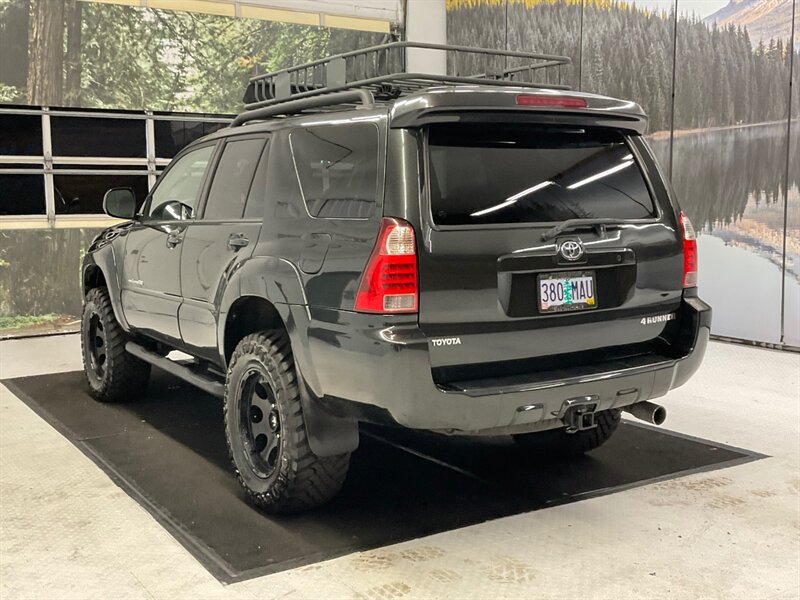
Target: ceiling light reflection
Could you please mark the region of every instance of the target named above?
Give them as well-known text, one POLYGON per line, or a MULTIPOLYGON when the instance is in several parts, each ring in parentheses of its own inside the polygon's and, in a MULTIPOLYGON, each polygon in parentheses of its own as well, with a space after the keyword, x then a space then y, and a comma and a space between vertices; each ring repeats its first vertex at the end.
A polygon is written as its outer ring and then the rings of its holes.
POLYGON ((470 215, 472 217, 478 217, 502 209, 515 203, 522 197, 529 195, 554 184, 554 182, 548 180, 521 191, 509 197, 501 203, 497 205, 484 209, 475 212, 470 215))
POLYGON ((572 190, 579 188, 587 184, 615 173, 633 164, 632 159, 625 162, 586 178, 568 186, 567 189, 572 190))

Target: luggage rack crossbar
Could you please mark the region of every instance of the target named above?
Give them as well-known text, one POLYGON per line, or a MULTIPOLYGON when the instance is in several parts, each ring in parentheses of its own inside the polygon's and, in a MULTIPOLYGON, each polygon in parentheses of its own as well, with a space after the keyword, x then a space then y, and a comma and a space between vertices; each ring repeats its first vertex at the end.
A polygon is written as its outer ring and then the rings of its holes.
MULTIPOLYGON (((350 90, 366 90, 377 100, 392 100, 436 85, 459 84, 508 86, 534 88, 571 89, 563 84, 562 67, 571 64, 571 59, 565 56, 414 42, 393 42, 323 58, 300 65, 251 77, 244 99, 246 111, 284 104, 286 109, 283 115, 304 110, 304 104, 295 101, 314 98, 350 90), (407 49, 445 52, 448 58, 469 57, 471 62, 482 63, 483 72, 467 75, 441 75, 406 72, 407 49), (504 67, 494 70, 488 68, 491 61, 501 59, 504 67), (508 61, 525 62, 508 68, 508 61)), ((307 107, 322 110, 337 103, 312 100, 307 107)))

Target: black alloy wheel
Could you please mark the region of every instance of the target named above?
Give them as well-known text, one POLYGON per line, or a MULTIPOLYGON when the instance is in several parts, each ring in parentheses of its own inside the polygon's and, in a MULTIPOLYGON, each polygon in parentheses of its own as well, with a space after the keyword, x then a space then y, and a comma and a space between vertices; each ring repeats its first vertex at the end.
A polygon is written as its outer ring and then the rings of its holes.
POLYGON ((244 456, 255 474, 265 480, 271 475, 278 464, 281 456, 281 419, 274 391, 260 369, 252 368, 245 376, 240 387, 240 432, 245 443, 243 445, 244 456))
POLYGON ((250 500, 264 510, 274 513, 298 512, 320 506, 335 496, 346 478, 350 453, 323 457, 316 456, 310 448, 297 373, 287 332, 279 330, 267 330, 247 335, 239 341, 229 363, 223 405, 226 438, 230 456, 241 484, 250 500))
POLYGON ((106 363, 107 357, 107 344, 106 335, 100 315, 95 312, 90 317, 89 325, 85 335, 84 343, 86 348, 89 361, 88 366, 99 381, 103 380, 105 376, 106 363))

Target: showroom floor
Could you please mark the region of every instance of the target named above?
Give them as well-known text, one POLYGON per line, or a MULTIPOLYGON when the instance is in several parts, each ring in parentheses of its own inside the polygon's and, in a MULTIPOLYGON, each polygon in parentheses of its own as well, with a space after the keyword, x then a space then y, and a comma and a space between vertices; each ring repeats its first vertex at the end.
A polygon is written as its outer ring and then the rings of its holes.
MULTIPOLYGON (((703 368, 688 385, 667 397, 667 429, 768 455, 765 459, 725 469, 691 475, 560 506, 518 515, 228 585, 220 584, 174 537, 86 456, 3 386, 0 391, 0 598, 18 598, 290 598, 602 598, 799 598, 800 586, 800 354, 712 342, 703 368)), ((81 366, 77 335, 0 342, 0 379, 76 370, 81 366)))

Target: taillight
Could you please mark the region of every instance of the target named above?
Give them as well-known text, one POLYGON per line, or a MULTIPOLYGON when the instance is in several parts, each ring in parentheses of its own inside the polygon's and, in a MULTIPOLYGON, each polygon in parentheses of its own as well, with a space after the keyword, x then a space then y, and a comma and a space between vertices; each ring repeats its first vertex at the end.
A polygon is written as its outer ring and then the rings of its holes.
POLYGON ((680 220, 683 238, 683 287, 686 288, 696 287, 698 278, 697 274, 698 266, 698 254, 697 249, 696 234, 692 224, 687 215, 681 211, 680 220))
POLYGON ((542 95, 525 94, 516 96, 516 104, 522 106, 558 107, 569 108, 586 108, 587 104, 586 100, 582 98, 568 96, 550 95, 542 95))
POLYGON ((418 280, 416 248, 414 231, 409 223, 401 219, 388 217, 382 219, 376 243, 362 276, 355 302, 355 311, 378 313, 409 313, 418 311, 418 280))

